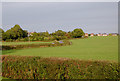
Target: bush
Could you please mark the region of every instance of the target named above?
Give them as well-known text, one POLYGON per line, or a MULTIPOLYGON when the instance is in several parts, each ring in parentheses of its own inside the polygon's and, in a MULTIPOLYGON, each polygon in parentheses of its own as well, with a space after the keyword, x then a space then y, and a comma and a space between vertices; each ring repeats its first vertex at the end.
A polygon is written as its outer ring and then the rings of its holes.
POLYGON ((6 42, 13 42, 15 40, 11 39, 6 39, 6 42))
POLYGON ((47 43, 43 43, 39 44, 32 44, 20 45, 4 45, 2 46, 2 50, 6 50, 17 49, 21 49, 28 48, 41 47, 49 47, 53 44, 47 43))
POLYGON ((44 37, 44 41, 49 41, 49 37, 44 37))
MULTIPOLYGON (((45 47, 58 46, 70 45, 72 43, 67 40, 63 40, 63 43, 59 43, 58 41, 56 42, 53 43, 55 44, 51 43, 45 43, 35 44, 31 44, 17 45, 2 45, 2 50, 8 50, 15 49, 19 49, 30 48, 41 47, 45 47)), ((0 47, 1 47, 1 46, 0 45, 0 47)))
POLYGON ((119 71, 120 73, 120 65, 118 69, 118 63, 114 62, 102 61, 93 61, 75 60, 63 58, 44 58, 32 56, 3 56, 2 59, 2 76, 5 77, 13 79, 116 79, 120 78, 118 74, 119 71))

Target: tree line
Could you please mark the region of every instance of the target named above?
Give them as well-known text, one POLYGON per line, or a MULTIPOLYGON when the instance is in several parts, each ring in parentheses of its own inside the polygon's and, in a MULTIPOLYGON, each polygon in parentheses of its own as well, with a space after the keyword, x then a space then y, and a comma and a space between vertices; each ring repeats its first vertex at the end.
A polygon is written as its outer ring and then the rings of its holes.
POLYGON ((5 32, 4 30, 0 28, 0 33, 2 37, 2 40, 5 41, 49 41, 58 40, 69 39, 76 38, 80 38, 84 36, 84 33, 82 29, 78 29, 78 28, 73 30, 73 31, 66 32, 61 30, 58 30, 52 33, 47 32, 49 31, 43 32, 34 32, 30 34, 29 33, 28 31, 24 30, 17 24, 15 26, 5 32))

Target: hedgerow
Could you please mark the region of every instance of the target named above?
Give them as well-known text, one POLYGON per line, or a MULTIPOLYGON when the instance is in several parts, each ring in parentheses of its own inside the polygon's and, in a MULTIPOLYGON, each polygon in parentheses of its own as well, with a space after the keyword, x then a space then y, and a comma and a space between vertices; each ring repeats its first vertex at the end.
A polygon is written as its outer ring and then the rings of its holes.
MULTIPOLYGON (((36 44, 32 44, 18 45, 2 45, 2 50, 6 50, 17 49, 21 49, 28 48, 41 47, 46 47, 59 46, 70 45, 72 43, 67 40, 63 40, 61 44, 60 41, 56 41, 52 43, 44 43, 36 44)), ((0 45, 0 47, 1 47, 1 46, 0 45)))
POLYGON ((2 76, 5 77, 13 79, 120 79, 119 73, 120 71, 120 67, 117 62, 103 61, 93 61, 77 60, 62 58, 45 58, 34 56, 3 56, 2 59, 2 76))

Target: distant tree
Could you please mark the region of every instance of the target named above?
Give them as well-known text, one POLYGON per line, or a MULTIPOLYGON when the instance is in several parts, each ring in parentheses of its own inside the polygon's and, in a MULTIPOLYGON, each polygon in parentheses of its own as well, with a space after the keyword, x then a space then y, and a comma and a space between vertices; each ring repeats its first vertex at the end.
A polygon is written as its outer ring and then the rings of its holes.
POLYGON ((0 33, 4 33, 4 31, 1 27, 0 29, 0 33))
POLYGON ((45 39, 45 41, 48 40, 49 40, 50 33, 49 35, 48 31, 44 32, 37 33, 37 32, 32 33, 30 37, 32 41, 44 41, 45 39))
POLYGON ((22 30, 22 28, 17 24, 12 28, 10 29, 5 32, 3 40, 4 38, 4 40, 8 39, 12 39, 17 40, 15 39, 27 37, 27 31, 26 30, 22 30))
POLYGON ((6 34, 5 36, 6 33, 3 33, 2 36, 2 40, 4 40, 4 42, 7 38, 6 34))
POLYGON ((55 33, 54 32, 49 35, 51 36, 55 36, 55 33))
POLYGON ((23 38, 28 37, 28 33, 27 30, 23 30, 23 38))
POLYGON ((59 36, 63 36, 67 33, 61 30, 59 30, 55 32, 54 35, 59 36))
POLYGON ((70 30, 67 34, 69 35, 66 37, 70 38, 74 38, 72 36, 72 32, 70 30))
POLYGON ((53 37, 53 39, 58 40, 66 39, 67 37, 64 35, 67 33, 61 30, 57 30, 59 31, 56 31, 50 35, 54 36, 53 37))
POLYGON ((94 36, 97 36, 97 34, 94 34, 94 36))
POLYGON ((42 32, 38 33, 38 37, 39 36, 49 37, 50 35, 48 31, 44 32, 42 32))
POLYGON ((0 37, 2 37, 2 35, 4 32, 4 31, 1 27, 0 30, 0 37))
POLYGON ((0 30, 0 40, 2 40, 2 37, 4 33, 4 31, 1 27, 0 30))
POLYGON ((42 36, 47 37, 49 37, 49 34, 47 30, 46 32, 42 32, 42 36))
POLYGON ((112 33, 109 33, 109 36, 112 36, 112 33))
POLYGON ((34 41, 47 41, 60 40, 74 38, 79 38, 83 36, 84 34, 83 30, 81 29, 75 29, 71 32, 69 32, 71 31, 67 32, 60 30, 54 32, 50 34, 49 33, 48 31, 44 32, 42 32, 36 33, 38 32, 31 33, 31 34, 28 38, 28 32, 27 31, 22 29, 17 23, 13 28, 10 29, 5 32, 1 29, 0 30, 2 33, 2 37, 3 35, 2 39, 5 41, 14 41, 12 40, 21 41, 29 41, 27 40, 34 41))
POLYGON ((89 37, 91 34, 88 34, 89 37))
POLYGON ((68 38, 72 38, 71 37, 69 33, 67 33, 64 35, 68 38))
POLYGON ((45 37, 49 37, 49 32, 47 31, 45 32, 44 33, 45 37))
POLYGON ((39 33, 35 32, 33 33, 31 33, 32 38, 33 37, 35 37, 39 36, 39 33))
POLYGON ((79 38, 83 36, 84 34, 83 30, 81 29, 74 29, 71 33, 73 38, 79 38))

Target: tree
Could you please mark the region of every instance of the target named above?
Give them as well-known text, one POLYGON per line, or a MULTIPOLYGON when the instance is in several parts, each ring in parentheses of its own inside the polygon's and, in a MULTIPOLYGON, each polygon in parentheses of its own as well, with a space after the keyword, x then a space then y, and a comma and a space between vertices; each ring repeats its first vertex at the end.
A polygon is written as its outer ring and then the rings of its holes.
POLYGON ((58 36, 63 36, 67 33, 61 30, 59 30, 55 32, 55 35, 58 36))
POLYGON ((89 37, 91 34, 88 34, 89 37))
POLYGON ((55 40, 60 40, 68 38, 64 35, 67 33, 61 30, 57 30, 59 31, 55 31, 55 32, 51 34, 51 37, 52 35, 55 40))
POLYGON ((112 36, 112 33, 109 33, 109 36, 112 36))
POLYGON ((17 23, 14 27, 6 31, 4 35, 4 40, 9 39, 14 39, 15 40, 19 38, 23 38, 27 37, 27 31, 26 30, 22 30, 22 29, 17 23))
POLYGON ((0 29, 0 33, 4 33, 4 31, 1 27, 0 29))
POLYGON ((0 39, 1 41, 4 33, 4 31, 1 27, 0 30, 0 39))
POLYGON ((28 33, 27 30, 23 30, 23 38, 28 37, 28 33))
POLYGON ((0 37, 2 37, 2 36, 4 32, 4 31, 1 27, 0 30, 0 37))
POLYGON ((36 37, 40 35, 36 32, 35 32, 31 34, 32 37, 36 37))
POLYGON ((83 30, 81 29, 74 29, 71 33, 72 37, 75 38, 79 38, 83 36, 84 34, 83 30))
POLYGON ((71 38, 69 33, 67 33, 64 35, 68 38, 71 38))
POLYGON ((44 33, 45 37, 49 37, 49 32, 47 31, 45 32, 44 33))

